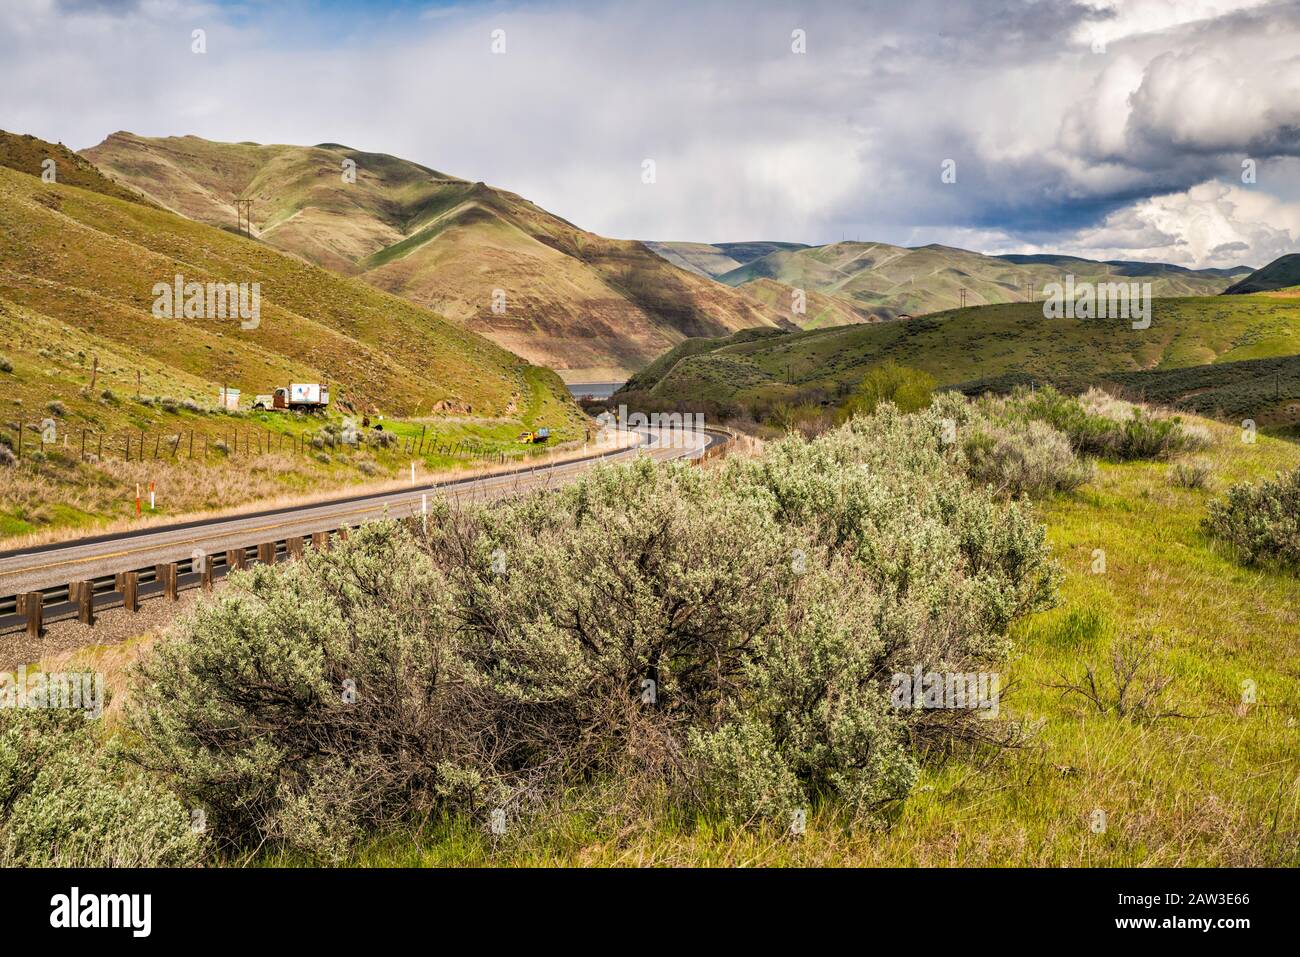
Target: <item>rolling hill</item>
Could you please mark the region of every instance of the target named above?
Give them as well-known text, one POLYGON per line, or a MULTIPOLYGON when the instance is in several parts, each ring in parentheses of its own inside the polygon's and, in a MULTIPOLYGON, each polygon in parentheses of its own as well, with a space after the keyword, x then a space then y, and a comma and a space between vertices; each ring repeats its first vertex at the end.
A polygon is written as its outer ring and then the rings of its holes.
POLYGON ((712 244, 681 242, 660 242, 646 241, 645 246, 676 265, 705 277, 715 279, 725 274, 770 253, 810 248, 803 244, 775 242, 749 242, 712 244))
POLYGON ((1233 295, 1277 291, 1300 286, 1300 254, 1289 254, 1279 258, 1235 283, 1225 290, 1225 294, 1233 295))
POLYGON ((1023 381, 1052 382, 1068 386, 1108 381, 1130 386, 1161 400, 1189 400, 1197 390, 1221 392, 1205 401, 1237 413, 1243 408, 1227 395, 1247 387, 1252 375, 1266 375, 1268 388, 1249 386, 1259 403, 1256 418, 1275 422, 1300 421, 1291 388, 1272 385, 1293 379, 1293 369, 1239 364, 1300 355, 1300 310, 1286 300, 1264 296, 1155 299, 1150 329, 1135 330, 1124 320, 1046 319, 1040 304, 1020 303, 952 310, 908 321, 759 335, 744 333, 732 337, 685 342, 634 377, 614 400, 648 406, 719 411, 738 410, 778 402, 833 402, 847 394, 870 367, 888 359, 929 372, 939 384, 978 391, 1023 381), (1171 379, 1174 370, 1207 369, 1219 369, 1215 375, 1185 376, 1171 379))
POLYGON ((213 403, 221 383, 253 393, 293 380, 331 382, 339 402, 359 410, 382 409, 393 414, 468 413, 503 417, 530 403, 533 388, 562 393, 562 383, 472 332, 408 302, 284 254, 265 244, 201 224, 148 204, 66 184, 46 184, 34 176, 0 168, 0 324, 4 352, 14 370, 3 376, 6 399, 41 404, 56 397, 100 420, 112 412, 92 396, 79 396, 78 387, 89 380, 90 356, 100 357, 96 388, 135 393, 138 370, 142 392, 213 403), (154 283, 171 281, 179 273, 189 282, 260 282, 262 321, 257 329, 242 329, 238 320, 154 318, 154 283))
POLYGON ((390 156, 327 143, 312 147, 216 143, 190 136, 152 139, 119 131, 83 154, 113 179, 141 191, 169 209, 196 220, 229 229, 237 222, 235 199, 252 198, 253 233, 265 243, 430 308, 531 361, 553 367, 571 382, 620 379, 687 337, 724 335, 749 326, 788 326, 789 320, 757 299, 670 264, 638 242, 607 239, 585 231, 517 195, 390 156), (345 182, 344 169, 354 163, 356 182, 345 182))
POLYGON ((46 160, 54 161, 53 172, 55 182, 79 187, 110 196, 152 206, 156 205, 136 191, 120 185, 107 177, 90 162, 61 144, 52 144, 28 134, 15 134, 0 129, 0 166, 39 177, 44 173, 46 160))
POLYGON ((1117 261, 1103 262, 1065 256, 1037 255, 991 256, 937 244, 912 248, 879 243, 843 242, 813 248, 791 244, 726 244, 718 246, 678 243, 650 244, 658 253, 697 267, 722 282, 743 289, 758 279, 767 279, 841 300, 860 315, 882 319, 928 314, 961 306, 965 289, 965 305, 999 304, 1041 298, 1043 286, 1072 274, 1077 282, 1152 282, 1152 296, 1167 297, 1217 294, 1250 271, 1244 267, 1228 270, 1191 270, 1167 264, 1117 261), (735 267, 716 272, 732 261, 735 267), (781 247, 763 252, 765 246, 781 247))

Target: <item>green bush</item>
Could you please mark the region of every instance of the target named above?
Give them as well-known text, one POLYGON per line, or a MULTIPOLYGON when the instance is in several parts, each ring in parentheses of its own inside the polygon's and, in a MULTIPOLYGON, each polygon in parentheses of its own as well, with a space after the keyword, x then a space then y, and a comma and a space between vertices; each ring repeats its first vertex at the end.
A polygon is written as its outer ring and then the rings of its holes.
POLYGON ((904 412, 918 411, 929 406, 936 381, 932 376, 922 371, 902 366, 890 360, 870 369, 843 408, 845 417, 873 414, 880 404, 887 402, 904 412))
POLYGON ((1230 545, 1246 565, 1271 565, 1300 570, 1300 468, 1256 484, 1247 483, 1232 485, 1223 498, 1210 502, 1205 525, 1207 532, 1230 545))
POLYGON ((220 846, 245 847, 276 840, 325 860, 336 859, 361 829, 425 808, 437 782, 436 767, 460 732, 455 722, 467 715, 449 700, 466 690, 455 683, 454 661, 441 658, 456 624, 448 617, 445 586, 411 540, 390 524, 365 526, 330 552, 308 551, 303 560, 287 566, 259 566, 233 576, 221 599, 198 607, 177 638, 163 641, 143 665, 129 709, 130 724, 141 736, 135 758, 146 767, 164 772, 187 802, 206 806, 212 835, 220 846))
POLYGON ((811 443, 795 436, 769 446, 768 455, 710 470, 649 462, 602 467, 562 490, 451 513, 445 506, 428 517, 426 532, 389 522, 366 526, 326 553, 310 550, 302 562, 235 573, 221 596, 197 609, 144 663, 131 717, 141 763, 160 772, 185 800, 207 806, 215 837, 230 849, 275 842, 325 860, 339 858, 354 839, 413 814, 442 811, 516 816, 569 789, 616 780, 625 796, 666 794, 694 809, 713 808, 743 820, 779 819, 823 796, 860 815, 907 796, 924 751, 999 738, 998 726, 967 710, 893 708, 889 692, 892 675, 914 669, 977 672, 1005 660, 1012 621, 1052 602, 1055 576, 1041 528, 1026 509, 969 484, 957 449, 944 445, 944 418, 970 412, 946 397, 926 412, 905 416, 890 404, 811 443))
POLYGON ((178 799, 97 742, 82 714, 59 710, 6 709, 0 713, 0 863, 5 866, 64 867, 128 866, 133 867, 189 866, 199 862, 204 846, 203 835, 191 827, 191 815, 178 799))

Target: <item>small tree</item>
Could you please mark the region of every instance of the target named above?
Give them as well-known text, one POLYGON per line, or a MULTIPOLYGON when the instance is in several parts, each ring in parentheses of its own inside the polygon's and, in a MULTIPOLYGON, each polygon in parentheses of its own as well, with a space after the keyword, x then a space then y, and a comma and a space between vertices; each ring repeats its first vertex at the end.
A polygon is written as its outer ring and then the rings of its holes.
POLYGON ((902 366, 890 359, 868 371, 854 393, 844 405, 844 418, 873 414, 882 402, 892 402, 901 412, 913 412, 929 407, 936 381, 932 376, 923 371, 902 366))

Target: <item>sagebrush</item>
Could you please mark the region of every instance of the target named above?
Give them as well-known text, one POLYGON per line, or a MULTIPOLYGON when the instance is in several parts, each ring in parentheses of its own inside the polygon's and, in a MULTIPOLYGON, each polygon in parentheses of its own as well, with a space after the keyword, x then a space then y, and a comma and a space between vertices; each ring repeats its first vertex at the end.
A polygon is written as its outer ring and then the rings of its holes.
POLYGON ((890 404, 813 442, 791 436, 763 456, 711 470, 648 463, 601 468, 564 490, 459 512, 436 511, 424 530, 391 523, 368 525, 328 552, 310 551, 302 562, 237 574, 223 596, 199 609, 144 663, 132 714, 137 762, 160 773, 186 802, 206 807, 215 839, 230 851, 276 842, 326 860, 340 857, 362 834, 433 809, 521 822, 558 792, 595 781, 617 780, 628 802, 645 793, 745 820, 782 817, 819 799, 864 816, 906 796, 926 755, 1012 740, 1016 729, 963 711, 895 709, 887 694, 892 674, 914 670, 983 671, 1006 659, 1011 622, 1052 602, 1057 573, 1031 511, 969 481, 959 451, 944 439, 945 403, 905 416, 890 404))

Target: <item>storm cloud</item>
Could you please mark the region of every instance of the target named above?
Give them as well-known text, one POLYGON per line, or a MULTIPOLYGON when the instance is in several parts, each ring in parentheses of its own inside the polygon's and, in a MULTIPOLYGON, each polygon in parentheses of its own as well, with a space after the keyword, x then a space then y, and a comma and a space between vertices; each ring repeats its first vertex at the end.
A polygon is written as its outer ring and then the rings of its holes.
POLYGON ((22 0, 0 8, 0 126, 85 148, 115 131, 269 142, 333 142, 407 157, 446 172, 510 189, 583 226, 606 235, 642 239, 945 242, 996 252, 1049 250, 1200 265, 1260 264, 1300 245, 1300 4, 1231 0, 901 2, 848 4, 534 2, 427 6, 208 4, 163 0, 105 3, 22 0), (204 30, 206 53, 192 53, 194 30, 204 30), (643 182, 647 159, 654 162, 654 183, 643 182))

